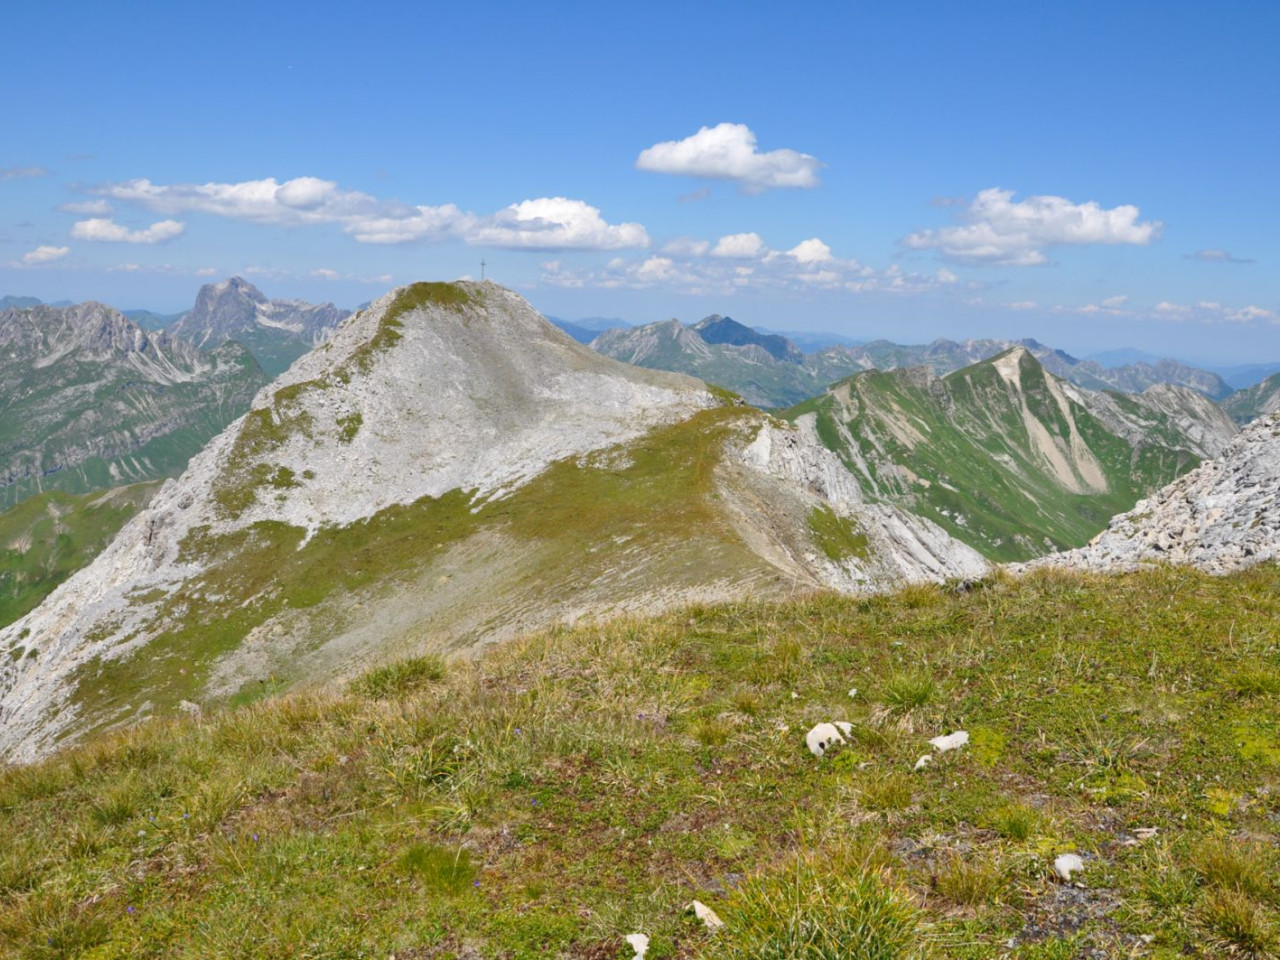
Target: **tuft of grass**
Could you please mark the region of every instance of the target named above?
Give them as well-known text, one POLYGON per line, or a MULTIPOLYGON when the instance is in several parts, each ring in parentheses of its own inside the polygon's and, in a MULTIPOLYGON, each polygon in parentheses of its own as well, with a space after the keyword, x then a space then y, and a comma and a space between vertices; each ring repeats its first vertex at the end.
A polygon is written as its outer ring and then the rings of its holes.
POLYGON ((952 902, 964 906, 976 906, 996 903, 1005 884, 1004 873, 998 861, 980 856, 951 854, 944 859, 937 869, 936 884, 938 892, 952 902))
POLYGON ((1256 899, 1264 899, 1270 897, 1274 888, 1272 877, 1274 866, 1269 852, 1257 844, 1216 838, 1204 841, 1193 851, 1192 862, 1193 868, 1206 885, 1227 890, 1233 890, 1256 899))
POLYGON ((923 707, 933 700, 938 691, 937 684, 931 676, 921 673, 901 673, 891 677, 886 681, 881 695, 885 704, 895 713, 906 713, 923 707))
POLYGON ((913 798, 913 786, 910 778, 903 774, 893 774, 888 776, 876 778, 862 787, 860 798, 861 805, 871 811, 887 813, 902 811, 909 807, 913 798))
POLYGON ((1028 841, 1036 832, 1041 822, 1041 815, 1033 808, 1021 803, 1014 803, 1001 807, 992 817, 992 828, 1003 838, 1020 842, 1028 841))
POLYGON ((1265 909, 1237 890, 1215 890, 1206 897, 1198 912, 1199 920, 1220 950, 1219 956, 1245 958, 1249 960, 1273 960, 1280 955, 1280 935, 1272 918, 1265 909))
POLYGON ((398 861, 400 872, 421 882, 429 891, 452 896, 456 896, 473 888, 478 871, 471 861, 471 853, 461 846, 453 850, 425 843, 411 845, 401 856, 398 861))
POLYGON ((429 684, 439 681, 444 678, 446 670, 443 658, 438 655, 428 655, 399 661, 370 671, 352 683, 352 692, 377 700, 402 698, 418 691, 429 684))
POLYGON ((888 882, 882 873, 848 862, 838 852, 835 856, 800 854, 780 870, 757 874, 746 879, 718 910, 726 924, 713 942, 704 945, 694 956, 711 960, 760 960, 766 958, 809 960, 912 960, 926 956, 927 946, 917 912, 907 896, 888 882))
POLYGON ((690 728, 690 733, 700 744, 710 747, 716 747, 723 746, 728 740, 732 732, 732 726, 724 720, 718 717, 701 717, 694 721, 690 728))
POLYGON ((1264 668, 1255 667, 1242 670, 1230 677, 1228 685, 1237 696, 1244 698, 1271 697, 1280 694, 1280 673, 1264 668))

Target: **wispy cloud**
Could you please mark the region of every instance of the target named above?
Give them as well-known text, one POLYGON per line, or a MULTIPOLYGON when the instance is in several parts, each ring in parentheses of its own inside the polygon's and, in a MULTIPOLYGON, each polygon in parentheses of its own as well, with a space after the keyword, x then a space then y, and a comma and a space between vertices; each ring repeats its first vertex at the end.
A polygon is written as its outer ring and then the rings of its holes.
POLYGON ((901 241, 904 246, 913 250, 936 249, 947 259, 977 264, 1020 266, 1042 265, 1049 262, 1045 250, 1056 246, 1106 244, 1147 245, 1159 236, 1163 225, 1157 221, 1139 222, 1140 210, 1134 205, 1124 205, 1105 210, 1097 202, 1074 203, 1062 197, 1041 195, 1014 202, 1012 191, 993 188, 982 191, 959 215, 961 224, 911 233, 901 241))
POLYGON ((22 263, 29 265, 34 265, 48 263, 64 258, 69 252, 69 248, 64 246, 60 247, 49 245, 42 245, 22 256, 22 263))
POLYGON ((1183 259, 1203 262, 1237 264, 1251 264, 1257 262, 1253 259, 1239 258, 1234 256, 1222 249, 1211 248, 1200 250, 1194 253, 1183 255, 1183 259))
POLYGON ((635 223, 609 224, 598 209, 580 200, 558 197, 529 199, 483 217, 462 210, 453 204, 430 206, 382 200, 364 192, 341 189, 335 182, 312 177, 300 177, 281 182, 272 178, 234 183, 178 184, 164 185, 141 179, 103 185, 91 192, 118 202, 134 203, 167 215, 202 213, 243 221, 291 227, 332 224, 360 243, 391 244, 459 239, 473 245, 536 250, 611 250, 646 247, 650 241, 643 226, 635 223))
POLYGON ((58 207, 59 211, 78 215, 96 217, 104 217, 110 215, 113 211, 112 205, 104 199, 63 203, 58 207))
POLYGON ((184 223, 173 220, 159 221, 142 230, 131 230, 109 219, 95 218, 76 222, 71 229, 71 238, 97 242, 144 244, 153 244, 171 241, 181 235, 185 229, 184 223))
POLYGON ((819 185, 818 172, 822 165, 816 157, 790 149, 780 149, 764 152, 757 149, 756 134, 745 124, 721 123, 713 127, 703 127, 696 133, 681 140, 660 142, 642 151, 636 161, 636 168, 644 171, 692 177, 735 181, 748 190, 759 190, 778 187, 811 188, 819 185))
POLYGON ((858 261, 835 258, 829 246, 818 237, 807 239, 786 250, 772 250, 758 233, 722 235, 715 243, 682 237, 665 244, 657 254, 639 258, 615 258, 600 269, 577 268, 557 259, 543 263, 542 283, 565 288, 658 289, 678 293, 727 295, 739 290, 836 291, 851 293, 918 293, 962 286, 958 276, 944 269, 932 274, 908 273, 896 265, 879 271, 858 261))
POLYGON ((14 167, 0 168, 0 181, 46 177, 50 174, 47 169, 37 166, 18 166, 14 167))

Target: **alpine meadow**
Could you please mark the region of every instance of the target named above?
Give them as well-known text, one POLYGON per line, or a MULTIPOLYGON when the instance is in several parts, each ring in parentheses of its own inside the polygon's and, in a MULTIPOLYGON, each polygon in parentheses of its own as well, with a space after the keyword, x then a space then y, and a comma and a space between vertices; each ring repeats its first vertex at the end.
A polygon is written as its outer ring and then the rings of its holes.
POLYGON ((15 7, 0 85, 0 470, 0 958, 330 960, 1280 960, 1280 292, 1275 179, 1278 7, 1241 0, 1214 7, 1149 3, 785 6, 522 4, 178 7, 15 7))

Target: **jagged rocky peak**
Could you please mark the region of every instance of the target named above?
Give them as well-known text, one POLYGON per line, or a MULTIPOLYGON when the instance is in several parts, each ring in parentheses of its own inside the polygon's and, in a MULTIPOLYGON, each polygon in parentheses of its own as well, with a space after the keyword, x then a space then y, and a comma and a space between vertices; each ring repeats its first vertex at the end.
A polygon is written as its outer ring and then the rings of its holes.
POLYGON ((0 347, 9 351, 11 360, 25 358, 39 366, 45 366, 65 357, 82 361, 109 362, 113 359, 130 359, 133 363, 160 364, 152 372, 163 382, 184 371, 189 373, 199 369, 201 361, 199 351, 191 345, 164 333, 152 333, 144 330, 113 307, 93 300, 65 307, 40 306, 0 311, 0 347))
POLYGON ((729 317, 713 314, 703 319, 692 328, 708 343, 742 346, 754 345, 760 347, 775 359, 797 363, 802 362, 804 355, 787 337, 775 334, 763 334, 729 317))
POLYGON ((1208 461, 1111 520, 1109 527, 1083 548, 1049 556, 1032 564, 1095 570, 1131 569, 1150 563, 1189 564, 1213 573, 1226 573, 1264 561, 1280 558, 1280 412, 1256 419, 1229 444, 1218 459, 1208 461))
POLYGON ((204 285, 198 293, 194 307, 173 326, 174 332, 201 345, 216 345, 228 339, 236 339, 266 330, 319 343, 350 313, 329 303, 314 305, 303 301, 270 299, 251 283, 239 276, 218 283, 204 285))

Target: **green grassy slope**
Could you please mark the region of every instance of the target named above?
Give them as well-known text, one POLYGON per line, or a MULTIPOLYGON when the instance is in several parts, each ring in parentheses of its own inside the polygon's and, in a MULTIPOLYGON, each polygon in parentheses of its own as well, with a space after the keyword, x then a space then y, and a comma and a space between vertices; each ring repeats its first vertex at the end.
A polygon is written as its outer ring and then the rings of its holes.
POLYGON ((159 486, 159 482, 151 482, 95 493, 75 496, 56 491, 31 498, 0 515, 0 626, 11 623, 35 607, 62 582, 101 552, 128 519, 142 509, 159 486))
POLYGON ((76 494, 111 488, 125 482, 177 476, 210 439, 248 409, 251 398, 267 380, 249 352, 238 344, 227 343, 213 353, 221 360, 218 372, 201 379, 163 385, 146 381, 123 361, 83 362, 73 356, 39 369, 27 361, 0 369, 8 397, 0 413, 0 446, 17 476, 0 488, 0 510, 51 489, 76 494))
POLYGON ((1222 579, 1171 568, 1112 578, 1046 574, 994 581, 964 594, 931 587, 860 600, 830 596, 687 609, 671 615, 530 637, 475 661, 411 660, 369 675, 343 693, 274 699, 212 717, 152 722, 32 766, 0 773, 0 952, 17 957, 503 957, 630 958, 623 936, 640 931, 653 938, 649 958, 1009 958, 1274 956, 1280 947, 1277 829, 1280 794, 1280 569, 1270 566, 1222 579), (803 734, 814 722, 851 720, 850 740, 820 760, 807 753, 803 734), (962 728, 971 743, 913 774, 930 738, 962 728), (1086 861, 1076 887, 1052 879, 1052 859, 1072 851, 1086 861), (694 898, 710 905, 727 925, 713 936, 685 911, 694 898))
MULTIPOLYGON (((367 606, 392 598, 415 611, 383 642, 411 644, 448 634, 464 647, 486 631, 490 614, 522 606, 533 612, 637 601, 646 596, 722 582, 781 581, 781 575, 744 544, 718 506, 715 472, 730 432, 754 429, 760 415, 748 408, 724 406, 594 455, 562 461, 503 499, 480 503, 464 490, 392 508, 347 527, 322 529, 303 546, 303 529, 264 521, 233 534, 216 536, 198 527, 182 546, 187 557, 209 568, 163 601, 155 620, 164 626, 157 637, 130 657, 91 661, 81 670, 75 704, 89 722, 115 722, 144 708, 163 713, 185 700, 204 701, 212 696, 206 686, 221 658, 238 651, 256 628, 278 623, 305 640, 249 679, 241 698, 307 679, 316 664, 303 658, 328 641, 361 628, 367 606), (436 617, 434 603, 454 580, 470 583, 461 608, 446 607, 436 617), (458 623, 472 618, 471 633, 458 623)), ((255 494, 267 497, 277 492, 268 480, 255 494)))
MULTIPOLYGON (((1158 426, 1137 448, 1117 435, 1078 402, 1069 401, 1069 420, 1049 389, 1048 375, 1032 355, 1023 353, 1019 363, 1021 393, 1011 391, 990 360, 929 381, 918 371, 869 372, 857 375, 783 414, 788 420, 814 413, 818 435, 869 486, 869 492, 898 502, 936 522, 954 536, 996 561, 1021 560, 1086 543, 1115 514, 1130 509, 1139 498, 1194 467, 1199 459, 1179 445, 1179 436, 1171 425, 1158 426), (1021 408, 1024 397, 1028 414, 1069 454, 1073 426, 1105 477, 1105 489, 1092 489, 1075 461, 1067 454, 1074 491, 1037 450, 1021 408)), ((1133 406, 1133 400, 1116 394, 1116 403, 1133 406)))

